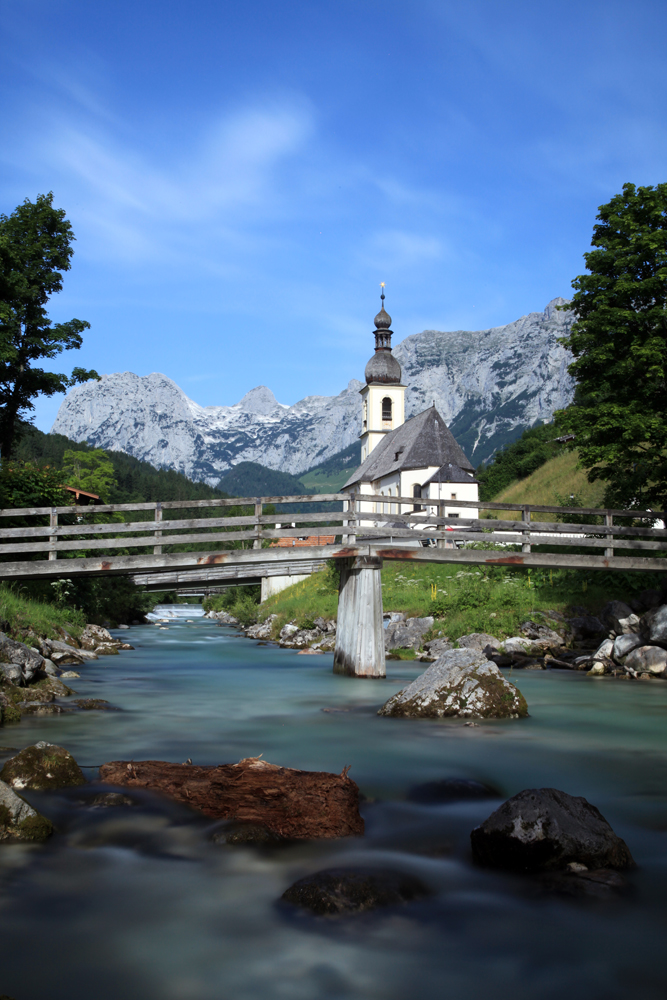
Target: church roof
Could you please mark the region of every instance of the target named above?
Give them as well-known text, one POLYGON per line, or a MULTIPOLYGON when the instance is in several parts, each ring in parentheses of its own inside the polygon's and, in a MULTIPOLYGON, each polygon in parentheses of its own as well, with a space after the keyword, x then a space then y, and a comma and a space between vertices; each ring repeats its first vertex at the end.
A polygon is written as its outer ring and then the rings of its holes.
POLYGON ((460 466, 455 463, 449 462, 440 467, 422 486, 428 485, 431 483, 478 483, 478 480, 463 470, 460 466))
POLYGON ((372 482, 392 473, 414 469, 425 469, 431 466, 441 467, 448 463, 454 464, 463 470, 475 471, 436 408, 432 407, 413 417, 386 435, 344 485, 343 490, 361 481, 372 482))

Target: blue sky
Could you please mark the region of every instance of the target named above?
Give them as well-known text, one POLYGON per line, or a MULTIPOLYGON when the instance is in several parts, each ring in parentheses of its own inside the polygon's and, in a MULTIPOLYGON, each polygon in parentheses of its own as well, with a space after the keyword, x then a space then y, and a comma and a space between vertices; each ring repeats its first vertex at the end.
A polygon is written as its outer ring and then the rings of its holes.
MULTIPOLYGON (((201 405, 232 404, 254 385, 267 384, 285 404, 311 394, 334 394, 361 373, 373 347, 372 328, 380 281, 385 281, 396 342, 423 329, 477 329, 504 324, 569 292, 571 279, 582 271, 597 208, 629 181, 649 185, 667 180, 666 70, 667 4, 655 2, 490 0, 383 2, 372 0, 189 0, 0 0, 0 211, 8 213, 23 199, 53 189, 57 206, 65 207, 77 237, 73 266, 50 310, 54 320, 76 317, 91 322, 82 351, 61 355, 56 371, 81 365, 103 371, 165 372, 201 405)), ((37 425, 48 430, 62 397, 37 402, 37 425)))

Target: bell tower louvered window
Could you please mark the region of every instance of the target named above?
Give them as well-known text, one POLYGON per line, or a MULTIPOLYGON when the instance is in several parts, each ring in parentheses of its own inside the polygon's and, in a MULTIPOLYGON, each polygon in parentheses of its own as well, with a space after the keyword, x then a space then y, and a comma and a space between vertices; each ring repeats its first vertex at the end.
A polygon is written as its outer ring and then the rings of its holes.
POLYGON ((382 400, 382 418, 383 424, 387 422, 391 423, 392 419, 392 401, 390 397, 384 397, 382 400))

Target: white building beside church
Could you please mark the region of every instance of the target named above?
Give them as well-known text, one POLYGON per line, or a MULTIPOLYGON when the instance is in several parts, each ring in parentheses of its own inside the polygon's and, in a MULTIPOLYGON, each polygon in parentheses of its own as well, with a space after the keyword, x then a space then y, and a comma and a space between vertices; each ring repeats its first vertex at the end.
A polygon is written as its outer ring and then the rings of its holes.
POLYGON ((361 391, 362 403, 361 464, 342 489, 388 498, 372 503, 363 503, 362 510, 375 514, 403 514, 418 510, 435 515, 438 509, 428 505, 428 499, 449 501, 439 516, 478 518, 478 508, 457 507, 457 501, 478 501, 478 486, 473 467, 434 406, 405 421, 404 406, 404 389, 400 364, 391 352, 391 317, 384 310, 384 289, 381 295, 381 310, 375 318, 375 352, 365 368, 366 385, 361 391), (391 497, 413 497, 416 503, 409 505, 390 501, 391 497))

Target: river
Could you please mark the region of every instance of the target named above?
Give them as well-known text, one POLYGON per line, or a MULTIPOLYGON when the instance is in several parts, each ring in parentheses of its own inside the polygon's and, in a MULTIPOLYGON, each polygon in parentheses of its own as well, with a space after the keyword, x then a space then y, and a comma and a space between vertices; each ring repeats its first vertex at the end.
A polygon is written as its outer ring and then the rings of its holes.
POLYGON ((79 696, 105 698, 123 711, 31 718, 0 731, 0 744, 22 747, 42 739, 66 746, 94 781, 95 765, 120 758, 224 763, 259 754, 283 766, 339 772, 346 764, 364 795, 365 838, 297 845, 266 851, 212 844, 209 821, 194 821, 179 808, 82 809, 80 790, 30 794, 30 802, 58 822, 59 831, 44 847, 0 847, 0 992, 20 1000, 364 1000, 511 998, 515 1000, 664 1000, 667 988, 664 942, 667 929, 667 683, 588 678, 567 671, 513 673, 529 704, 530 718, 466 726, 461 722, 378 718, 377 707, 424 668, 390 660, 386 681, 365 681, 332 675, 332 655, 311 656, 256 643, 201 616, 190 606, 163 629, 147 625, 116 633, 137 649, 91 662, 72 683, 79 696), (626 841, 638 863, 627 895, 604 903, 539 896, 530 882, 474 868, 468 856, 469 832, 506 798, 526 787, 552 786, 589 799, 626 841), (418 874, 434 891, 428 900, 339 922, 295 916, 275 903, 296 878, 328 866, 370 860, 418 874), (405 791, 420 782, 447 777, 473 778, 499 789, 501 798, 433 806, 408 802, 405 791))

